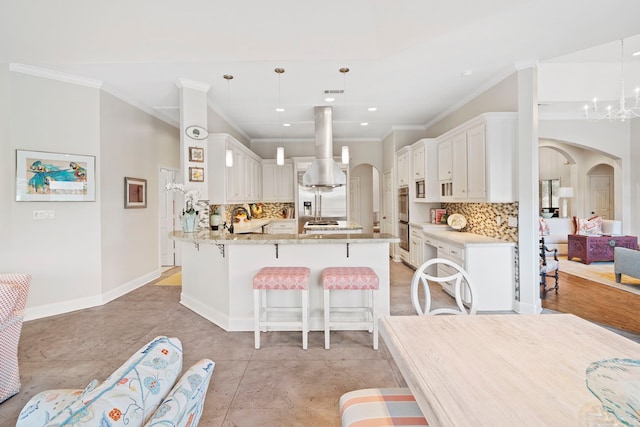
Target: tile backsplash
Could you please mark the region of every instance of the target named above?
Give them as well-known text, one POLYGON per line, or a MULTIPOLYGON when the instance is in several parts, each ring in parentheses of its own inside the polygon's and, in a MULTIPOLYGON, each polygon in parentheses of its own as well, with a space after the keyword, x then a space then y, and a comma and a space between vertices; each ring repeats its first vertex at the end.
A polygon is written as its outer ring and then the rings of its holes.
MULTIPOLYGON (((293 215, 295 211, 294 203, 285 203, 275 202, 273 203, 259 203, 262 207, 262 212, 255 217, 258 218, 262 218, 285 219, 288 211, 293 215)), ((237 207, 246 207, 252 204, 229 204, 227 205, 222 205, 225 215, 225 220, 230 222, 232 211, 237 207)), ((211 212, 214 212, 220 205, 211 205, 211 212)), ((296 218, 293 216, 288 219, 296 218)))
POLYGON ((518 202, 512 203, 443 203, 442 205, 446 210, 448 215, 458 213, 464 216, 467 220, 467 224, 463 231, 499 239, 512 242, 518 242, 518 227, 512 227, 508 226, 508 217, 518 217, 518 202), (499 226, 497 217, 501 217, 501 223, 499 226))

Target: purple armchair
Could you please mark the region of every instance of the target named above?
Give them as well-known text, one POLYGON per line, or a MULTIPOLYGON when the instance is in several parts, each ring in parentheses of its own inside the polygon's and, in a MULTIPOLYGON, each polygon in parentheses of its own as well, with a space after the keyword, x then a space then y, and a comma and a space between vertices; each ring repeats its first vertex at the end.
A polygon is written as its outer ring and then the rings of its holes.
POLYGON ((28 293, 31 276, 27 274, 0 274, 0 403, 19 392, 20 382, 18 363, 18 345, 23 321, 24 311, 28 293))

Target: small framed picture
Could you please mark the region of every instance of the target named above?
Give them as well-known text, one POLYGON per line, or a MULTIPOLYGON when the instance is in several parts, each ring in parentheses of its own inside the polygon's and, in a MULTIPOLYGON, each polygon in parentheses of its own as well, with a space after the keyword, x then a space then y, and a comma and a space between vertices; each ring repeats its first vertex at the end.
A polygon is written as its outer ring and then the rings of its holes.
POLYGON ((202 147, 189 147, 189 161, 194 162, 204 162, 204 148, 202 147))
POLYGON ((204 168, 200 167, 190 167, 189 170, 189 181, 194 182, 204 182, 204 168))
POLYGON ((124 207, 125 209, 142 208, 147 208, 147 180, 137 178, 125 177, 125 191, 124 207))

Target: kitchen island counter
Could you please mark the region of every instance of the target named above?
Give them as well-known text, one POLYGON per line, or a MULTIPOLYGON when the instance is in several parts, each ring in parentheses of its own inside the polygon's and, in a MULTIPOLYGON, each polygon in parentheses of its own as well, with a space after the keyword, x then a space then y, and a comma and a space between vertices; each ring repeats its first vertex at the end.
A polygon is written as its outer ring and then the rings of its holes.
MULTIPOLYGON (((194 233, 173 232, 168 236, 182 245, 182 288, 180 303, 227 331, 253 331, 253 294, 252 279, 263 266, 307 266, 311 272, 309 288, 310 330, 323 330, 323 289, 321 283, 321 271, 327 267, 354 266, 370 266, 380 278, 376 316, 388 315, 390 310, 389 277, 389 245, 398 241, 398 237, 388 234, 367 234, 355 233, 333 234, 241 234, 215 233, 204 229, 194 233)), ((300 305, 299 292, 283 291, 271 291, 270 304, 283 307, 300 305)), ((366 293, 359 291, 341 291, 339 301, 332 301, 333 305, 352 307, 365 305, 366 293)))

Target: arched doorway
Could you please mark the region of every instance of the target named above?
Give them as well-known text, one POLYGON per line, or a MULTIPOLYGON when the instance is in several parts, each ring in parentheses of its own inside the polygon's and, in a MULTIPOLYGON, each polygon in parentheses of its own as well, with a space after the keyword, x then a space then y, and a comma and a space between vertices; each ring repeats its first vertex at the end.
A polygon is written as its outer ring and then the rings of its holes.
POLYGON ((593 216, 599 216, 605 219, 614 219, 614 169, 610 165, 604 164, 598 164, 591 168, 587 173, 587 185, 586 202, 587 212, 593 216))

